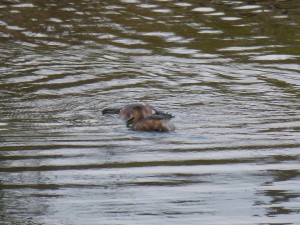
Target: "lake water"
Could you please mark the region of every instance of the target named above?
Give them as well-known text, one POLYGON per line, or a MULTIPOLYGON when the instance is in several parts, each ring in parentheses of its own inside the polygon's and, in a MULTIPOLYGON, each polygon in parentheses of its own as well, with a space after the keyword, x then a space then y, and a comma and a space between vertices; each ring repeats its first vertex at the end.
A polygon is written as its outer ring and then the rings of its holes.
POLYGON ((172 0, 115 0, 111 1, 83 0, 68 1, 6 0, 0 2, 0 225, 149 225, 158 224, 249 225, 300 224, 300 17, 300 6, 297 0, 290 1, 218 0, 213 1, 195 0, 176 1, 172 0), (115 115, 103 116, 101 110, 107 107, 119 107, 129 103, 147 103, 175 115, 173 122, 177 129, 172 133, 140 132, 128 130, 123 122, 115 115))

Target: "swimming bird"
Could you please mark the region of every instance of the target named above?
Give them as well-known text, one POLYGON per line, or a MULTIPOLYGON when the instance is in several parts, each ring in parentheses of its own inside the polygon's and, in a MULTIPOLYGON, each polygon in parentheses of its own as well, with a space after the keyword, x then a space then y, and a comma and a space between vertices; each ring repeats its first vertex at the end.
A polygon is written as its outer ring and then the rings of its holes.
POLYGON ((173 131, 175 130, 175 126, 169 120, 173 117, 168 116, 171 114, 155 114, 149 115, 149 114, 146 108, 140 105, 137 105, 132 107, 132 116, 127 122, 127 126, 132 128, 132 130, 147 131, 153 131, 168 132, 173 131))
POLYGON ((127 121, 133 117, 133 109, 136 107, 143 111, 144 118, 145 117, 155 114, 156 115, 162 115, 166 118, 170 118, 174 117, 172 114, 166 113, 158 110, 152 107, 151 105, 147 104, 143 105, 143 104, 134 103, 136 104, 128 104, 121 108, 106 108, 102 110, 102 114, 119 114, 120 119, 127 121))

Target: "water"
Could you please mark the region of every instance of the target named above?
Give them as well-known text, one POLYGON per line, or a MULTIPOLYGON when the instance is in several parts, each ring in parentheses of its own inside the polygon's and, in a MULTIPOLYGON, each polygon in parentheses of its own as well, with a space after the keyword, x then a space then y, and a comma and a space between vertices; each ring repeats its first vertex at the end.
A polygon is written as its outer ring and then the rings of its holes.
POLYGON ((299 44, 300 32, 299 1, 221 1, 171 1, 166 0, 156 1, 126 0, 112 1, 7 1, 0 3, 0 191, 0 225, 42 225, 183 224, 250 224, 299 224, 300 202, 299 158, 300 154, 300 87, 299 44), (117 107, 135 102, 148 103, 175 115, 174 123, 177 129, 172 133, 152 133, 131 131, 115 116, 102 116, 101 109, 111 106, 117 107))

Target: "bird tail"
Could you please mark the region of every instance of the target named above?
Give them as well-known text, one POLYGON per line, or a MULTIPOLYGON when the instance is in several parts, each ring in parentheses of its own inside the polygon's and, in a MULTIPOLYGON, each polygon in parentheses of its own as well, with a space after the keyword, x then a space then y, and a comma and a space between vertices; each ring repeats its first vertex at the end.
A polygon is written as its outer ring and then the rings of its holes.
POLYGON ((175 117, 174 115, 167 112, 160 111, 154 108, 151 108, 154 110, 155 114, 155 115, 159 115, 165 117, 165 119, 171 119, 175 117))

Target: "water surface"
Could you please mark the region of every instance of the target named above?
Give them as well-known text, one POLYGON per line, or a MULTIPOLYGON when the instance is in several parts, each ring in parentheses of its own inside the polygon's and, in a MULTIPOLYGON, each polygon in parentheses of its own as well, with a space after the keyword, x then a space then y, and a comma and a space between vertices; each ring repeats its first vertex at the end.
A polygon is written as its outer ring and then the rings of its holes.
POLYGON ((300 134, 300 68, 299 63, 300 17, 298 1, 229 1, 225 0, 211 1, 188 0, 184 1, 159 0, 153 1, 132 0, 100 1, 8 1, 0 1, 0 216, 0 223, 6 225, 27 225, 170 224, 238 224, 299 224, 300 203, 299 180, 300 134), (147 103, 175 115, 174 123, 177 129, 172 133, 157 133, 135 132, 127 129, 124 122, 116 116, 102 116, 101 109, 111 106, 119 107, 132 102, 147 103))

